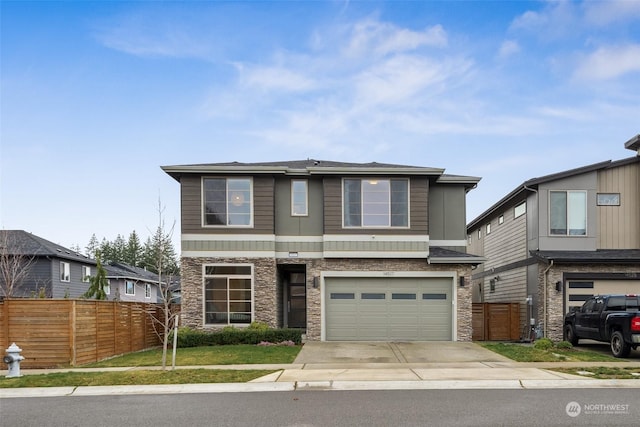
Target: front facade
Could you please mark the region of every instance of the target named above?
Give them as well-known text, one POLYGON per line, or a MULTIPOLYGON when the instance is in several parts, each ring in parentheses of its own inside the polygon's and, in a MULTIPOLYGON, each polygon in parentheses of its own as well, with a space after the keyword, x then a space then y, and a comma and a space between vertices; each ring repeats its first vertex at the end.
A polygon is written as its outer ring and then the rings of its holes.
POLYGON ((471 340, 471 269, 483 259, 465 254, 465 196, 480 178, 445 175, 441 169, 380 164, 360 164, 306 160, 269 163, 231 163, 167 166, 162 169, 180 183, 182 257, 181 262, 182 320, 185 325, 201 329, 248 325, 253 321, 265 322, 273 327, 302 328, 311 340, 471 340))
POLYGON ((162 294, 159 285, 159 280, 158 275, 142 268, 136 267, 120 262, 112 262, 103 266, 106 272, 106 277, 108 281, 108 285, 105 291, 108 300, 114 300, 132 302, 157 303, 162 302, 162 294))
MULTIPOLYGON (((525 337, 531 324, 535 325, 541 334, 555 340, 561 340, 564 314, 573 306, 579 306, 589 297, 596 294, 640 292, 640 155, 618 161, 607 161, 527 181, 518 187, 478 217, 468 224, 468 253, 486 257, 486 262, 473 275, 473 302, 517 302, 521 304, 521 328, 525 337)), ((625 147, 635 151, 639 150, 638 135, 626 143, 625 147)))
POLYGON ((30 297, 47 298, 77 298, 86 292, 90 284, 88 278, 96 273, 96 261, 74 251, 22 230, 0 230, 0 276, 0 297, 26 298, 30 297))

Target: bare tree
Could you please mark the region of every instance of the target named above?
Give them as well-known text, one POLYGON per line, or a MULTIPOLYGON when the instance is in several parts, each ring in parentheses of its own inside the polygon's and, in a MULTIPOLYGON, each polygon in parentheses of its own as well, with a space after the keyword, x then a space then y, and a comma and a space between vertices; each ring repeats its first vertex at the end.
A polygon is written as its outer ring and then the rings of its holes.
POLYGON ((173 303, 173 298, 171 290, 171 285, 177 274, 177 267, 174 256, 174 250, 171 241, 175 226, 175 219, 168 231, 165 224, 164 215, 165 208, 162 205, 160 200, 158 200, 158 225, 151 239, 150 256, 147 257, 148 268, 155 271, 158 276, 158 284, 159 296, 162 311, 159 315, 154 311, 152 315, 154 327, 161 340, 163 345, 162 360, 162 368, 166 369, 167 353, 169 341, 169 335, 178 320, 179 311, 173 303))
POLYGON ((35 258, 31 255, 27 254, 22 244, 11 231, 1 230, 0 233, 0 296, 7 298, 15 297, 15 292, 19 289, 28 275, 35 258))

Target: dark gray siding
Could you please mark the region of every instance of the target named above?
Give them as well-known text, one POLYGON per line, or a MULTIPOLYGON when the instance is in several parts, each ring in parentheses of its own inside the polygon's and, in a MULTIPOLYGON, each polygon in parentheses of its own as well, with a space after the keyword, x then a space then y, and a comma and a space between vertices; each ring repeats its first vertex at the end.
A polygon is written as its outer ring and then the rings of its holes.
POLYGON ((430 240, 466 240, 466 193, 463 185, 442 185, 434 184, 430 187, 429 196, 429 234, 430 240))
MULTIPOLYGON (((90 283, 82 281, 82 264, 71 261, 56 259, 52 259, 52 269, 53 273, 51 277, 52 289, 52 293, 50 296, 54 298, 77 298, 83 295, 88 290, 90 283), (60 263, 61 261, 70 263, 70 282, 62 282, 60 279, 60 263)), ((96 267, 91 265, 91 274, 96 275, 96 267)))
POLYGON ((38 259, 33 259, 29 264, 28 269, 28 273, 20 285, 13 290, 12 297, 28 297, 37 296, 40 288, 44 288, 44 292, 45 296, 51 296, 51 285, 52 263, 49 259, 43 258, 38 259))
POLYGON ((202 177, 198 175, 187 175, 181 177, 181 234, 274 234, 274 178, 270 176, 258 176, 253 178, 253 205, 254 227, 202 227, 202 194, 201 187, 202 177))
POLYGON ((410 179, 410 228, 406 229, 396 228, 381 229, 375 228, 354 228, 344 229, 342 226, 342 179, 338 177, 334 178, 329 177, 324 179, 324 205, 325 219, 324 230, 325 234, 370 234, 373 232, 380 235, 403 235, 428 234, 428 208, 429 186, 427 178, 418 178, 414 177, 410 179))

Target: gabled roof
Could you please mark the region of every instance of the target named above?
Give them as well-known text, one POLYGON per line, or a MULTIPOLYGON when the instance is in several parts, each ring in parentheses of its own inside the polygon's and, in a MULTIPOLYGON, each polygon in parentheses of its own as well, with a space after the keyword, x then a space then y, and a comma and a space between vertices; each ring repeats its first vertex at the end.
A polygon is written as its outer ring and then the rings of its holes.
POLYGON ((540 184, 551 182, 562 179, 609 168, 617 167, 633 163, 640 161, 640 157, 633 157, 616 161, 609 160, 581 167, 530 179, 521 184, 473 220, 467 226, 467 230, 472 229, 494 215, 498 211, 525 200, 527 192, 536 190, 540 184))
POLYGON ((142 268, 137 267, 121 262, 112 262, 103 266, 107 273, 107 278, 114 278, 138 280, 155 283, 158 283, 158 276, 157 274, 142 268))
POLYGON ((591 264, 597 263, 616 264, 631 264, 640 265, 640 249, 610 249, 593 251, 530 251, 531 255, 535 258, 548 263, 552 260, 556 263, 573 263, 580 264, 584 263, 591 264))
POLYGON ((9 255, 14 255, 30 257, 45 257, 47 256, 80 262, 84 264, 96 265, 96 261, 86 256, 40 237, 22 230, 0 230, 0 245, 7 244, 6 253, 9 255))

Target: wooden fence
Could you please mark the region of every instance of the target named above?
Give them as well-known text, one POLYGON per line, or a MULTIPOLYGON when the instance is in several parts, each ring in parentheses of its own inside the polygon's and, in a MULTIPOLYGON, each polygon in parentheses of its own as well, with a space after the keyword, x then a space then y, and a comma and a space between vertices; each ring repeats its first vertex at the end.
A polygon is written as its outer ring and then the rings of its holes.
POLYGON ((472 337, 474 341, 513 341, 521 339, 520 314, 520 303, 472 303, 472 321, 473 335, 472 337))
POLYGON ((152 316, 158 318, 164 308, 160 305, 130 302, 60 299, 8 299, 0 303, 0 350, 4 356, 4 350, 14 342, 23 350, 21 354, 26 358, 20 365, 25 368, 43 368, 63 366, 77 366, 101 360, 113 356, 154 347, 161 344, 160 339, 154 330, 152 316))

